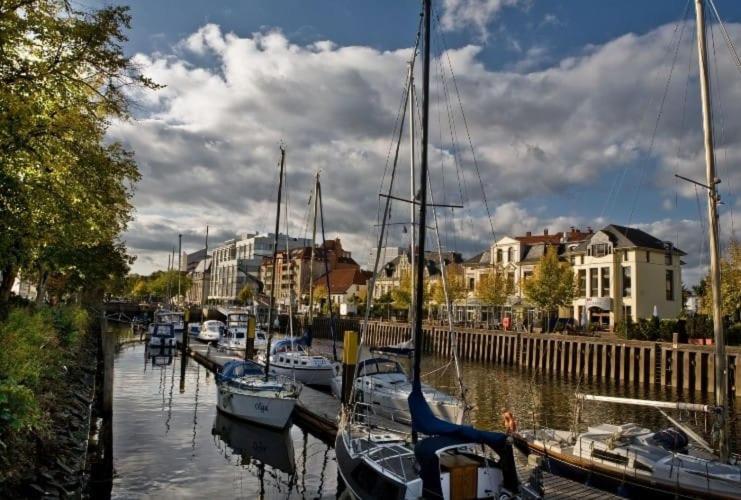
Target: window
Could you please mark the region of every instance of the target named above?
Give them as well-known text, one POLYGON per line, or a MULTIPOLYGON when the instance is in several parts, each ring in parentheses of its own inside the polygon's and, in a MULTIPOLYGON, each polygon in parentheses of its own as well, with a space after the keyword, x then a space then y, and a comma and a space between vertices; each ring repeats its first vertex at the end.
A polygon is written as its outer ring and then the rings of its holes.
POLYGON ((597 257, 602 257, 608 254, 608 244, 602 243, 600 244, 596 244, 592 245, 592 256, 597 257))
POLYGON ((610 297, 610 271, 609 267, 601 267, 601 297, 610 297))
POLYGON ((665 252, 664 256, 665 264, 666 265, 672 265, 672 251, 670 246, 665 252))
POLYGON ((632 322, 632 310, 631 306, 624 306, 624 319, 627 320, 631 320, 632 322))
POLYGON ((666 270, 666 300, 670 301, 674 301, 674 287, 673 270, 666 270))
POLYGON ((578 272, 578 291, 579 297, 586 297, 586 273, 587 273, 586 269, 579 269, 578 272))
POLYGON ((523 276, 523 281, 526 281, 533 276, 533 272, 531 271, 524 271, 523 276))
POLYGON ((626 262, 628 261, 628 254, 627 250, 623 252, 623 261, 626 262))
POLYGON ((570 258, 570 262, 572 266, 574 266, 576 262, 576 260, 575 256, 572 255, 570 258))
POLYGON ((648 263, 650 263, 650 251, 646 251, 645 254, 645 261, 648 263))
POLYGON ((503 253, 502 249, 497 249, 496 254, 496 261, 497 263, 501 263, 503 258, 503 253))
POLYGON ((507 260, 509 263, 513 262, 514 258, 513 257, 513 249, 511 246, 507 251, 507 260))
POLYGON ((631 297, 632 293, 632 285, 631 266, 622 267, 622 297, 631 297))
POLYGON ((589 272, 590 276, 590 297, 598 297, 599 287, 598 283, 599 279, 598 272, 598 268, 590 268, 589 272))
POLYGON ((581 255, 580 258, 580 264, 583 265, 584 263, 584 255, 581 255))
POLYGON ((470 277, 468 283, 468 289, 473 291, 475 283, 475 279, 472 277, 470 277))

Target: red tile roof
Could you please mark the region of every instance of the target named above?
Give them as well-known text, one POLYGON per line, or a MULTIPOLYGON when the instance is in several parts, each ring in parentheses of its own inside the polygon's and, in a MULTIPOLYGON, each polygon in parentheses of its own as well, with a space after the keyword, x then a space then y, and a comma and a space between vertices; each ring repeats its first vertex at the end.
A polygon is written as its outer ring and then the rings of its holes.
MULTIPOLYGON (((372 273, 366 271, 362 271, 358 266, 343 266, 330 271, 329 274, 330 289, 332 294, 344 294, 353 284, 360 285, 365 285, 372 273)), ((326 287, 326 274, 314 280, 314 286, 322 285, 326 287)))

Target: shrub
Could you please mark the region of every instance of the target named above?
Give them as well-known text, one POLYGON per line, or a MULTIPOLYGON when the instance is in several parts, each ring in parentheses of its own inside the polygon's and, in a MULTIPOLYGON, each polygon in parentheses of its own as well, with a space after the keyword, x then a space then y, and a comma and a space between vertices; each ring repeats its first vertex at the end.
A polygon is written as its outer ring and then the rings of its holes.
POLYGON ((731 325, 727 328, 726 335, 727 343, 730 345, 741 345, 741 323, 736 323, 731 325))

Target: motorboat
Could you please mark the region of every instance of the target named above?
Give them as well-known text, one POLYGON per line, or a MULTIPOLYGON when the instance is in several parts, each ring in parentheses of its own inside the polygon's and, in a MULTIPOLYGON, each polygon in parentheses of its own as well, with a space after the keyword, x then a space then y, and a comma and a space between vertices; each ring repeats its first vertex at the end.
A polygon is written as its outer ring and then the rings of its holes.
MULTIPOLYGON (((249 315, 241 312, 229 312, 226 316, 226 326, 223 334, 218 344, 219 347, 226 350, 235 350, 244 351, 246 348, 246 340, 249 321, 249 315)), ((261 329, 256 329, 255 333, 254 346, 255 350, 266 349, 267 345, 267 335, 265 331, 261 329)))
POLYGON ((175 335, 173 324, 168 322, 169 323, 154 323, 150 324, 149 329, 150 330, 148 343, 150 347, 175 347, 177 342, 175 335))
POLYGON ((177 311, 172 311, 165 309, 155 310, 153 322, 149 326, 149 330, 150 336, 153 331, 155 324, 172 324, 173 328, 175 334, 183 332, 184 328, 184 313, 177 311))
POLYGON ((524 440, 532 452, 544 457, 546 470, 580 481, 588 481, 595 486, 633 498, 645 497, 676 498, 741 498, 741 464, 722 463, 714 457, 702 457, 690 454, 688 436, 681 430, 673 427, 655 432, 632 423, 616 425, 603 423, 599 425, 589 426, 586 432, 576 434, 570 431, 545 428, 521 431, 518 438, 524 440))
POLYGON ((232 417, 222 412, 217 411, 212 430, 212 434, 219 437, 232 451, 245 459, 256 460, 277 470, 290 474, 295 471, 295 453, 289 427, 277 430, 255 425, 232 417))
MULTIPOLYGON (((412 422, 407 400, 412 390, 412 385, 407 375, 399 362, 383 357, 373 357, 359 362, 356 373, 355 386, 355 393, 358 401, 366 404, 369 411, 376 415, 407 424, 412 422)), ((464 405, 458 398, 436 389, 426 384, 422 384, 422 391, 434 415, 451 422, 462 423, 464 414, 464 405)), ((332 378, 331 388, 334 395, 339 399, 342 391, 342 374, 332 378)))
POLYGON ((225 327, 223 322, 216 320, 208 320, 203 323, 199 332, 196 338, 203 342, 218 342, 225 330, 225 327))
MULTIPOLYGON (((280 340, 272 344, 270 352, 270 373, 294 379, 306 385, 325 387, 331 387, 332 381, 342 371, 339 363, 331 361, 326 357, 309 352, 310 336, 305 336, 298 339, 288 338, 280 340)), ((267 356, 267 352, 263 352, 258 355, 258 361, 264 364, 267 356)))
POLYGON ((197 337, 201 330, 201 324, 199 323, 189 323, 188 326, 188 335, 190 336, 197 337))
POLYGON ((217 406, 219 410, 229 415, 261 425, 274 428, 283 429, 289 424, 291 416, 301 390, 301 385, 292 380, 270 374, 266 377, 263 367, 252 361, 246 360, 233 360, 227 362, 217 377, 217 406))
POLYGON ((148 350, 147 354, 151 362, 152 366, 164 366, 171 365, 173 361, 175 354, 175 347, 152 346, 148 350))

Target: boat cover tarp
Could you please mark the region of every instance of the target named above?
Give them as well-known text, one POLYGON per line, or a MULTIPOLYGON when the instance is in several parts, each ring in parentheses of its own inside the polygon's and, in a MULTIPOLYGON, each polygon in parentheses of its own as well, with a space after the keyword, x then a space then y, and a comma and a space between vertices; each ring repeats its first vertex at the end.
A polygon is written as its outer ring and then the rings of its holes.
POLYGON ((271 354, 295 350, 295 349, 305 347, 311 347, 312 341, 312 333, 310 328, 305 328, 303 336, 297 339, 286 338, 276 341, 271 347, 271 354))
POLYGON ((225 363, 221 371, 216 376, 217 382, 226 382, 248 375, 261 375, 265 372, 262 366, 253 361, 247 360, 231 360, 225 363))
POLYGON ((359 362, 357 368, 356 372, 359 376, 370 375, 378 373, 377 367, 373 368, 374 365, 384 364, 384 366, 388 366, 389 362, 395 364, 395 368, 394 372, 386 371, 380 373, 403 373, 401 366, 397 363, 386 358, 369 358, 359 362))
POLYGON ((472 443, 485 444, 494 450, 500 457, 499 464, 502 470, 504 478, 504 486, 513 492, 518 491, 518 480, 515 468, 512 447, 507 441, 507 435, 499 432, 482 431, 471 426, 455 424, 439 418, 433 414, 422 392, 421 384, 415 383, 408 399, 409 408, 411 413, 413 431, 430 437, 422 440, 415 448, 415 455, 422 468, 421 475, 426 493, 440 492, 440 474, 438 460, 427 455, 434 455, 443 445, 434 445, 439 441, 431 441, 429 445, 421 446, 426 442, 437 437, 448 438, 454 443, 472 443), (428 464, 431 469, 425 470, 424 464, 428 464))
POLYGON ((663 448, 669 451, 679 452, 686 451, 689 443, 689 440, 686 434, 682 431, 673 427, 670 427, 659 431, 654 434, 653 437, 663 448))

